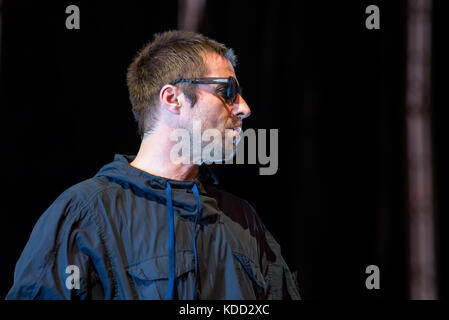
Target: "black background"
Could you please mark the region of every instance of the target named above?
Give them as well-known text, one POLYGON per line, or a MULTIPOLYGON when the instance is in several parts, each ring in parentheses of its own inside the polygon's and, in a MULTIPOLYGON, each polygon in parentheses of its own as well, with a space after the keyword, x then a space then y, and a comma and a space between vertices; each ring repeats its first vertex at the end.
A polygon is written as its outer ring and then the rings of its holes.
MULTIPOLYGON (((240 59, 236 72, 253 115, 244 121, 244 128, 279 129, 279 168, 274 176, 259 176, 259 165, 215 165, 214 169, 223 188, 248 200, 256 209, 267 227, 281 245, 284 257, 292 270, 298 270, 301 294, 304 299, 404 299, 408 298, 407 249, 405 126, 404 115, 406 2, 402 1, 218 1, 208 0, 199 31, 233 48, 240 59), (372 264, 378 265, 381 273, 381 290, 367 290, 365 268, 372 264), (380 30, 367 30, 365 8, 372 3, 380 7, 380 30)), ((2 157, 2 212, 0 297, 4 296, 12 285, 14 266, 38 218, 62 191, 74 184, 92 176, 116 154, 137 154, 139 143, 125 81, 126 69, 136 52, 158 32, 177 28, 178 1, 21 1, 3 0, 1 69, 2 157), (71 4, 79 5, 81 16, 81 30, 67 30, 65 8, 71 4)), ((440 298, 447 297, 447 277, 444 273, 447 263, 443 258, 446 240, 443 230, 447 225, 445 195, 444 140, 447 98, 443 96, 443 42, 442 2, 434 1, 432 100, 434 131, 436 209, 438 220, 437 233, 440 298)))

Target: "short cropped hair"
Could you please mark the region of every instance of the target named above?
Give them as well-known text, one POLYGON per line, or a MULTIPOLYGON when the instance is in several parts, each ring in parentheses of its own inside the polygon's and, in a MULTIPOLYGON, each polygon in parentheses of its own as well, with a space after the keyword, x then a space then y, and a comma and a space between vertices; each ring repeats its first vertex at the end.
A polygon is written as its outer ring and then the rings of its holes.
MULTIPOLYGON (((139 51, 128 68, 127 75, 127 83, 132 110, 138 126, 137 132, 143 140, 144 133, 151 133, 157 120, 160 91, 164 85, 180 78, 195 78, 204 76, 208 71, 202 54, 213 52, 225 57, 235 68, 237 59, 232 49, 216 41, 198 33, 186 31, 168 31, 154 35, 154 39, 139 51)), ((179 85, 193 107, 197 100, 196 94, 197 86, 179 85)))

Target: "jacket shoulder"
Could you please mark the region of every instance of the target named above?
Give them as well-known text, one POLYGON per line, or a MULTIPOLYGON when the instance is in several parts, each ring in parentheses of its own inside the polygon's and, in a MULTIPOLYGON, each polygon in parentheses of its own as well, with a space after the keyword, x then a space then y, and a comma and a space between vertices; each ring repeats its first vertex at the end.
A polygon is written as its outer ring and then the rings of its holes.
POLYGON ((78 202, 82 204, 88 204, 94 198, 100 195, 104 191, 113 188, 117 188, 116 185, 109 182, 105 179, 102 179, 97 177, 93 177, 80 182, 73 185, 64 191, 56 200, 73 200, 78 202))

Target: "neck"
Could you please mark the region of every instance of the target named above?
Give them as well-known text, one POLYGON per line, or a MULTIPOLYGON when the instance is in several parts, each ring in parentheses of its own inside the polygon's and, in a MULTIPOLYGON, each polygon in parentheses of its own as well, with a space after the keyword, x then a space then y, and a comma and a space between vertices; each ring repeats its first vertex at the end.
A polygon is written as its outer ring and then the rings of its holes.
POLYGON ((174 180, 193 180, 198 174, 199 165, 193 164, 173 163, 170 158, 170 152, 175 143, 168 138, 170 136, 159 131, 155 131, 149 135, 145 136, 142 141, 139 151, 135 159, 131 163, 132 166, 154 175, 174 180))

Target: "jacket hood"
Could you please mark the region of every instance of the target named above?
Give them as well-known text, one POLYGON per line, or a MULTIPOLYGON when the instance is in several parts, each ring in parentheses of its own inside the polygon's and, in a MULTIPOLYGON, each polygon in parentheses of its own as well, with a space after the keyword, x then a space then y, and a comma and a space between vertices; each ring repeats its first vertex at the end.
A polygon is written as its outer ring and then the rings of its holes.
MULTIPOLYGON (((158 198, 163 202, 167 202, 167 197, 166 190, 169 183, 172 191, 172 196, 173 206, 178 209, 177 212, 183 216, 190 216, 194 214, 197 209, 197 202, 193 194, 194 185, 196 185, 198 190, 199 195, 207 196, 206 186, 212 184, 218 185, 218 181, 208 166, 204 164, 200 166, 198 176, 192 180, 174 180, 154 175, 129 165, 135 159, 136 155, 126 155, 116 154, 113 161, 103 166, 94 177, 104 177, 122 185, 133 185, 145 193, 149 193, 158 198)), ((210 214, 206 212, 200 212, 200 221, 205 218, 210 218, 210 214)))

